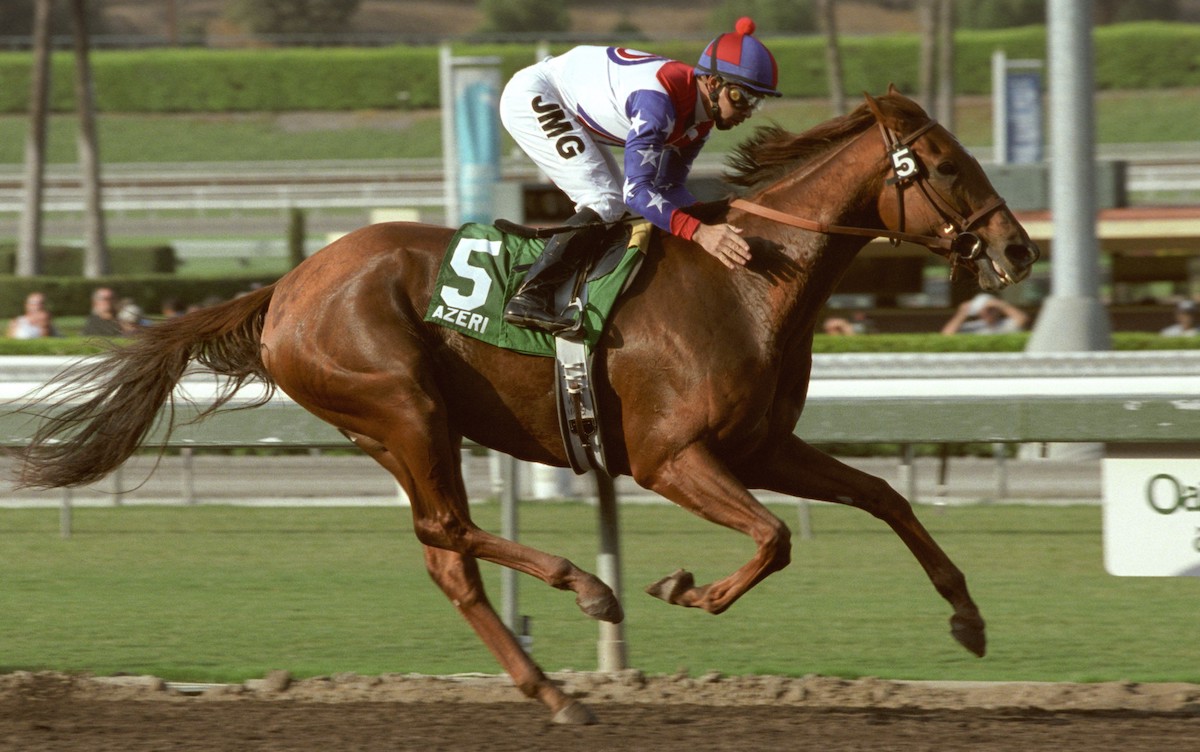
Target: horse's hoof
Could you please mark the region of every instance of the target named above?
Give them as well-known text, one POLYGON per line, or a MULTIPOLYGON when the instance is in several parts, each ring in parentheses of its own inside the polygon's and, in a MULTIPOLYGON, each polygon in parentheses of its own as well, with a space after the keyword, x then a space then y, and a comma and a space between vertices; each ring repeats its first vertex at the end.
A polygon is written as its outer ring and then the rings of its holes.
POLYGON ((616 624, 624 620, 623 607, 611 591, 603 597, 585 599, 581 598, 576 599, 577 604, 584 613, 595 619, 616 624))
POLYGON ((598 722, 597 718, 587 706, 582 703, 576 701, 572 701, 553 715, 552 720, 555 724, 574 725, 592 725, 598 722))
POLYGON ((980 617, 964 617, 955 615, 950 618, 952 636, 965 648, 978 657, 983 657, 986 652, 985 622, 980 617))
POLYGON ((676 605, 684 605, 681 600, 682 595, 695 587, 694 578, 690 572, 679 569, 670 575, 656 582, 645 588, 645 592, 655 597, 676 605))

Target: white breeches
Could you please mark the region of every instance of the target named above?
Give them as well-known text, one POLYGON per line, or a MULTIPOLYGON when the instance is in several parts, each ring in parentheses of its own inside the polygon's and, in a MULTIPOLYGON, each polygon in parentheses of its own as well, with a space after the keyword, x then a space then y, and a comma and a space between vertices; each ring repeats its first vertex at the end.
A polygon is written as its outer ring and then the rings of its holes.
POLYGON ((561 98, 554 83, 538 65, 518 71, 505 87, 500 97, 499 108, 502 123, 514 140, 555 185, 575 203, 575 209, 592 208, 605 221, 614 221, 625 213, 626 207, 622 193, 623 180, 619 165, 608 147, 596 141, 574 116, 561 106, 561 98))

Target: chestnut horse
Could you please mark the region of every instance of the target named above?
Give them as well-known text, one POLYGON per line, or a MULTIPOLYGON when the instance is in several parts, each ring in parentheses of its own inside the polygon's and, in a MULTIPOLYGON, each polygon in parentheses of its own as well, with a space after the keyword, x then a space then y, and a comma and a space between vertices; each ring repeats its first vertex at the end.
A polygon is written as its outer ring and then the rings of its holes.
MULTIPOLYGON (((701 517, 752 537, 758 548, 746 565, 720 580, 700 586, 682 569, 647 589, 667 602, 719 614, 790 559, 791 532, 747 490, 760 489, 858 507, 881 519, 903 540, 951 607, 952 636, 976 656, 985 652, 984 623, 960 572, 914 515, 911 505, 884 481, 843 464, 793 435, 809 385, 814 325, 827 298, 859 249, 875 235, 917 241, 973 271, 983 289, 995 290, 1025 278, 1040 253, 990 184, 977 161, 915 103, 893 91, 799 136, 775 127, 762 128, 731 156, 729 181, 744 188, 747 197, 717 206, 720 216, 743 229, 752 247, 753 261, 732 271, 688 241, 663 235, 652 245, 638 277, 617 304, 596 351, 595 384, 610 473, 624 475, 701 517)), ((566 559, 488 533, 473 524, 461 472, 460 449, 464 437, 526 461, 567 466, 555 404, 552 360, 501 350, 423 320, 439 265, 454 230, 417 223, 387 223, 362 228, 322 249, 268 288, 158 325, 51 386, 46 403, 55 417, 45 421, 23 455, 22 484, 58 488, 88 483, 114 470, 141 443, 190 362, 229 377, 225 399, 250 379, 275 387, 346 435, 396 478, 411 499, 415 527, 431 575, 525 695, 542 701, 560 722, 591 723, 592 712, 550 682, 502 622, 485 596, 477 559, 504 565, 576 594, 576 603, 588 616, 613 622, 623 619, 622 607, 606 583, 566 559)))

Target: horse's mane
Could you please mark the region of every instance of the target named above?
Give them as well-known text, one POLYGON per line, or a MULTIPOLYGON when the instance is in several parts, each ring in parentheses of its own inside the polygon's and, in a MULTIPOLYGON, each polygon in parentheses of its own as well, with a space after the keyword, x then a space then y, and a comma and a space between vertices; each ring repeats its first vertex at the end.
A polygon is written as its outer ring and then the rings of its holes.
MULTIPOLYGON (((847 115, 836 117, 797 135, 776 124, 758 127, 750 138, 736 147, 726 160, 727 170, 725 180, 730 184, 750 188, 776 181, 797 167, 827 153, 833 147, 858 134, 876 123, 876 119, 868 105, 864 103, 847 115)), ((928 117, 916 104, 901 95, 890 93, 877 99, 881 106, 903 111, 907 115, 928 117)))

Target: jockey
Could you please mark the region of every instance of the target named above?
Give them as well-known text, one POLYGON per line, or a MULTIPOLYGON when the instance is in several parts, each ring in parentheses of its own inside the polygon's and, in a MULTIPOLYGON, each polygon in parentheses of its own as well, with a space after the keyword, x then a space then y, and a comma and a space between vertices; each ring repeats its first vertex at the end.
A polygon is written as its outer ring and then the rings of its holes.
POLYGON ((707 225, 682 210, 697 201, 684 185, 692 164, 713 129, 727 130, 747 120, 765 96, 779 96, 777 62, 764 45, 753 36, 754 21, 742 17, 732 33, 721 34, 708 44, 695 67, 647 53, 618 47, 580 46, 517 72, 504 89, 499 104, 502 123, 517 143, 553 182, 575 203, 576 214, 566 223, 580 229, 553 236, 504 310, 506 322, 558 333, 575 323, 553 308, 554 288, 570 277, 590 253, 587 235, 603 234, 604 224, 618 220, 629 209, 663 230, 694 242, 731 269, 749 262, 749 246, 735 226, 724 223, 707 225), (610 149, 624 147, 624 177, 610 149))

